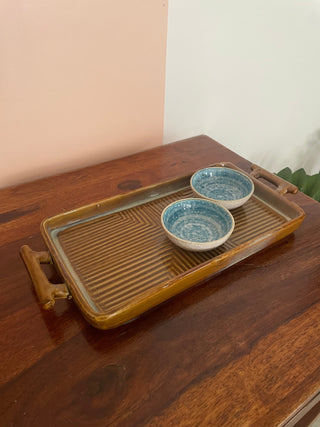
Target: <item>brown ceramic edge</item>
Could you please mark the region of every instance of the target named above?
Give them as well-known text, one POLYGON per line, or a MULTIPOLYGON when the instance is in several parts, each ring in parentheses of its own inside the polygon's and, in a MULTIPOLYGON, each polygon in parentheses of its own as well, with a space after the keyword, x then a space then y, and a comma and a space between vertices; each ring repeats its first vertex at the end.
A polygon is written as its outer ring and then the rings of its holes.
POLYGON ((257 165, 253 164, 252 163, 251 168, 252 171, 250 175, 256 178, 263 178, 275 185, 277 186, 276 192, 277 191, 283 195, 289 192, 295 194, 298 192, 298 187, 278 176, 257 165))
POLYGON ((294 427, 297 423, 303 419, 306 414, 320 402, 320 389, 319 389, 315 392, 304 402, 284 421, 278 426, 280 427, 294 427))
POLYGON ((296 230, 302 222, 303 218, 299 218, 289 222, 283 226, 278 227, 276 232, 267 233, 257 238, 245 243, 210 260, 200 265, 195 267, 171 280, 166 282, 146 293, 132 303, 121 309, 111 314, 98 314, 88 310, 83 311, 84 317, 94 326, 100 329, 111 329, 119 326, 133 319, 161 303, 166 301, 184 291, 209 278, 215 274, 222 271, 277 242, 290 234, 296 230))
POLYGON ((52 241, 47 227, 55 221, 68 216, 76 217, 80 211, 86 214, 97 207, 102 208, 109 204, 139 195, 143 195, 147 191, 158 188, 164 187, 169 184, 174 184, 189 178, 192 173, 149 186, 138 189, 122 195, 117 195, 97 203, 92 203, 81 208, 71 211, 43 220, 40 226, 41 232, 55 264, 58 270, 68 285, 69 290, 82 313, 89 323, 100 329, 109 329, 114 328, 140 315, 150 309, 209 277, 276 242, 295 231, 304 219, 305 213, 298 205, 286 199, 279 193, 259 181, 229 162, 221 162, 213 165, 219 165, 233 168, 245 174, 255 181, 257 188, 262 188, 283 203, 295 208, 297 217, 278 227, 271 234, 267 233, 222 254, 196 267, 144 294, 132 303, 121 309, 110 314, 99 313, 93 310, 78 287, 76 282, 64 264, 52 241), (249 253, 242 254, 246 249, 250 249, 249 253))
POLYGON ((20 249, 20 253, 35 289, 39 302, 45 310, 54 307, 55 299, 62 298, 69 298, 69 292, 65 283, 58 284, 54 284, 49 281, 41 267, 41 264, 52 264, 52 259, 50 253, 47 251, 38 252, 34 251, 27 245, 23 245, 20 249))
MULTIPOLYGON (((143 195, 147 192, 169 185, 177 185, 184 180, 188 179, 190 174, 186 174, 181 176, 148 186, 137 189, 124 194, 118 194, 102 200, 82 206, 73 210, 61 213, 43 220, 40 226, 41 230, 45 231, 49 227, 53 226, 57 228, 62 225, 70 225, 74 222, 79 221, 82 219, 88 218, 88 216, 97 216, 104 213, 106 207, 109 208, 111 204, 115 204, 118 202, 141 195, 143 195), (71 220, 67 222, 63 221, 70 216, 71 220)), ((145 203, 149 200, 143 200, 141 204, 145 203)), ((186 182, 185 188, 190 184, 186 181, 186 182)), ((176 188, 172 192, 178 191, 176 188)), ((157 199, 156 195, 153 199, 157 199)), ((179 190, 183 188, 182 185, 179 190)), ((150 196, 150 202, 152 199, 150 196)))
MULTIPOLYGON (((244 174, 248 177, 254 182, 255 187, 254 196, 256 189, 261 190, 266 194, 271 195, 273 199, 277 199, 281 203, 291 207, 296 211, 298 217, 305 218, 305 213, 303 209, 298 205, 292 201, 287 199, 285 196, 287 193, 280 192, 277 188, 273 189, 268 186, 259 180, 259 177, 252 176, 251 174, 244 171, 233 164, 229 162, 221 162, 215 165, 220 165, 229 167, 234 169, 244 174)), ((255 165, 251 165, 254 167, 258 167, 260 171, 266 172, 269 174, 274 176, 280 179, 275 181, 278 185, 285 185, 291 186, 297 188, 282 178, 278 177, 270 172, 266 171, 262 168, 255 165)), ((291 190, 296 195, 296 191, 291 190)))

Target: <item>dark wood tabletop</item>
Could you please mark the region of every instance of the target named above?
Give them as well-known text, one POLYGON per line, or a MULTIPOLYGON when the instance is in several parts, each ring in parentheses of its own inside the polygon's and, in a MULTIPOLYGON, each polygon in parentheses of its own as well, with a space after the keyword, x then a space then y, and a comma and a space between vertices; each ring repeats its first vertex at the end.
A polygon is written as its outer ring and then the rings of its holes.
MULTIPOLYGON (((0 190, 0 331, 0 425, 5 426, 209 426, 259 426, 292 425, 313 408, 320 401, 320 204, 301 193, 285 195, 305 210, 306 217, 299 229, 283 240, 184 292, 126 324, 112 330, 102 331, 89 325, 73 301, 57 300, 53 310, 45 311, 40 307, 28 274, 19 254, 20 246, 27 244, 37 251, 46 250, 39 227, 43 219, 93 202, 182 175, 216 162, 229 161, 247 171, 251 170, 249 162, 206 136, 199 136, 119 159, 75 171, 0 190)), ((59 279, 49 266, 46 272, 52 281, 59 279)))

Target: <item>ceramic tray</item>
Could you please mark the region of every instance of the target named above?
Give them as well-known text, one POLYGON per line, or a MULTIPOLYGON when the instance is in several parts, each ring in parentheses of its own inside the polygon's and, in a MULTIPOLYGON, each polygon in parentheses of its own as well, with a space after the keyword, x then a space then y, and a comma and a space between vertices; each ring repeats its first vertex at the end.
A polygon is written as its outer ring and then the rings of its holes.
MULTIPOLYGON (((284 198, 285 191, 296 192, 297 188, 268 172, 253 165, 254 194, 243 206, 231 211, 236 225, 231 236, 222 246, 206 252, 189 252, 174 245, 166 236, 161 226, 161 212, 170 203, 178 199, 193 196, 189 183, 191 174, 115 197, 46 219, 41 225, 41 231, 49 252, 34 252, 27 246, 21 247, 21 254, 34 284, 41 304, 46 308, 52 307, 56 298, 73 298, 87 320, 97 328, 109 329, 128 321, 213 274, 232 265, 283 238, 298 228, 304 217, 303 209, 284 198), (39 264, 53 262, 65 283, 50 284, 39 264), (277 190, 272 189, 257 179, 261 176, 277 185, 277 190)), ((216 165, 240 170, 229 162, 216 165)))

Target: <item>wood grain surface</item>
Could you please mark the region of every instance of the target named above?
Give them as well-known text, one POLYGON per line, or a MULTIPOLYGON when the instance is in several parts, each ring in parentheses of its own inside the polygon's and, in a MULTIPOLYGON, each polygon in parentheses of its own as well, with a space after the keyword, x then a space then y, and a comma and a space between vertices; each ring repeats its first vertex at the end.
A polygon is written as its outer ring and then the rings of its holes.
MULTIPOLYGON (((4 426, 140 426, 259 426, 292 425, 304 415, 304 410, 316 405, 320 398, 320 204, 300 193, 285 196, 306 210, 306 218, 298 230, 282 241, 164 303, 129 323, 111 331, 99 331, 88 324, 72 301, 57 301, 53 311, 41 310, 18 249, 26 243, 39 252, 46 249, 39 230, 40 222, 45 218, 115 195, 181 175, 215 162, 229 161, 249 172, 250 163, 206 136, 200 136, 80 170, 1 190, 0 201, 0 361, 0 424, 4 426)), ((60 279, 49 264, 45 269, 50 281, 58 283, 60 279)))

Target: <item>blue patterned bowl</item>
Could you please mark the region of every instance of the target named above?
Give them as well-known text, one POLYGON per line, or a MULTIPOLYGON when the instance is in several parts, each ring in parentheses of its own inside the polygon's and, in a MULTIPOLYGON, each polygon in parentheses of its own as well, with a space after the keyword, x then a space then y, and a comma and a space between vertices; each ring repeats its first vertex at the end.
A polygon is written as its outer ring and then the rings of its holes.
POLYGON ((204 251, 212 249, 224 243, 230 236, 234 228, 234 221, 233 217, 229 211, 223 207, 213 202, 203 199, 191 199, 182 199, 172 203, 165 208, 162 213, 161 220, 162 225, 167 235, 172 242, 182 248, 193 251, 204 251))
POLYGON ((254 185, 251 179, 246 175, 233 169, 225 167, 209 167, 198 171, 191 177, 190 184, 195 194, 206 199, 213 201, 223 206, 228 209, 234 209, 244 204, 252 196, 254 189, 254 185))

